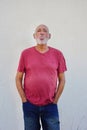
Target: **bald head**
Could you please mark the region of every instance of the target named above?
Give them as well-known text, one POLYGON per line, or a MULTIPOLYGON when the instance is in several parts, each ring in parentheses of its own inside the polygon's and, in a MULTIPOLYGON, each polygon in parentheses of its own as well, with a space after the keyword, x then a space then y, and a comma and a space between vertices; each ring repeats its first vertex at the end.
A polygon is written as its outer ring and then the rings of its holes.
POLYGON ((36 33, 38 29, 43 27, 43 28, 47 30, 48 34, 49 32, 49 30, 47 26, 43 24, 41 24, 37 26, 35 30, 35 34, 36 33))

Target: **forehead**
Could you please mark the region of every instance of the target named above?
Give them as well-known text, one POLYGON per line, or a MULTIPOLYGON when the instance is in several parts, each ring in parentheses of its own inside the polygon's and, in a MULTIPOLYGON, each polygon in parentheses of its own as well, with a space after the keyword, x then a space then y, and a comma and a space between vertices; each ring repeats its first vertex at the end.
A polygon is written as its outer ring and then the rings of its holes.
POLYGON ((35 32, 37 32, 37 30, 42 29, 44 29, 48 31, 49 33, 49 30, 47 26, 45 25, 40 25, 36 28, 35 32))

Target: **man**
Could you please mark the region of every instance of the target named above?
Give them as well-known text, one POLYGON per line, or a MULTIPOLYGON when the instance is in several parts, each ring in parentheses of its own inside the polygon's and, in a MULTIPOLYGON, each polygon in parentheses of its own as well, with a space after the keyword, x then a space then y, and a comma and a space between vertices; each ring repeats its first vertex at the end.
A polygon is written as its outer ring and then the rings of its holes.
POLYGON ((47 26, 42 24, 36 28, 34 35, 34 39, 35 38, 37 43, 36 46, 26 49, 21 53, 21 55, 17 71, 16 78, 16 85, 21 98, 22 99, 23 107, 24 120, 25 130, 40 130, 40 120, 43 130, 60 130, 59 116, 58 111, 57 103, 61 95, 64 88, 65 82, 65 78, 64 73, 66 70, 66 65, 64 57, 62 53, 58 50, 48 46, 47 43, 47 42, 51 37, 51 35, 47 26))

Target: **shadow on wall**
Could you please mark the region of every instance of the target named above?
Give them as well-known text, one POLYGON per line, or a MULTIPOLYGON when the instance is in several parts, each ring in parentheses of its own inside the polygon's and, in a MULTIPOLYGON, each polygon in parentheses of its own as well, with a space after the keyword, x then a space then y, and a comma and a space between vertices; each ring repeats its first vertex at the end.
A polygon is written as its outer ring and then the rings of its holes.
MULTIPOLYGON (((78 114, 78 119, 75 118, 72 125, 72 129, 71 130, 87 130, 87 115, 84 114, 83 116, 81 116, 78 114)), ((83 113, 82 113, 83 114, 83 113)), ((76 116, 77 117, 77 116, 76 116)))
MULTIPOLYGON (((21 116, 19 116, 23 114, 20 114, 21 112, 20 108, 22 107, 16 105, 16 103, 17 105, 16 100, 14 96, 14 92, 16 88, 15 89, 14 84, 10 74, 7 74, 7 76, 5 72, 6 77, 4 75, 2 75, 2 77, 4 76, 5 78, 4 77, 3 79, 0 83, 0 130, 16 130, 14 129, 18 130, 20 129, 22 130, 23 126, 22 124, 21 126, 22 119, 21 121, 22 117, 21 116), (20 113, 19 112, 20 110, 20 113), (20 127, 22 128, 19 128, 20 127)), ((17 96, 16 94, 15 96, 17 96)))

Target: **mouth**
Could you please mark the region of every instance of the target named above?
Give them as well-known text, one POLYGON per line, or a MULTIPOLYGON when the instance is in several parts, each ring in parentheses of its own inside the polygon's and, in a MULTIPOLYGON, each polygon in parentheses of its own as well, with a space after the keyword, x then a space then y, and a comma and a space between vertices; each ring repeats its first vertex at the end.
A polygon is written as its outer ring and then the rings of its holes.
POLYGON ((43 40, 46 39, 42 36, 39 37, 40 40, 43 40))
POLYGON ((41 41, 45 39, 44 38, 40 38, 41 41))

